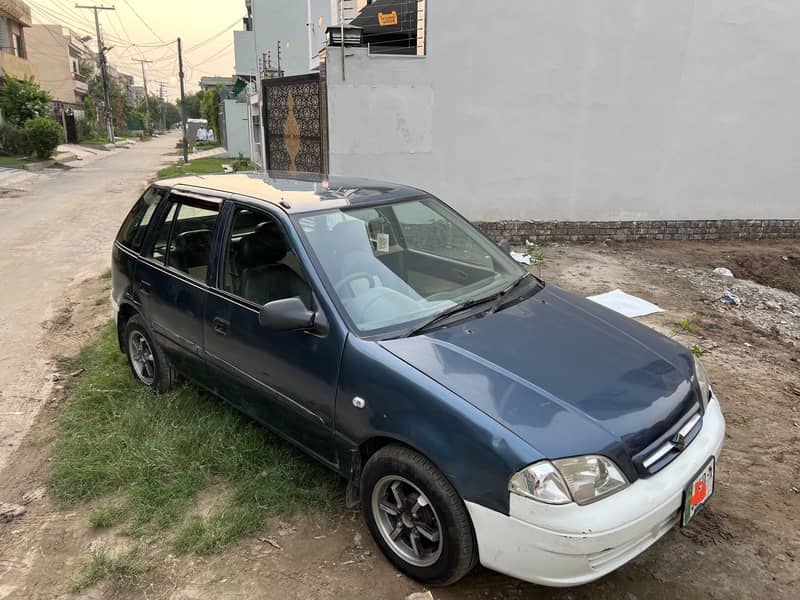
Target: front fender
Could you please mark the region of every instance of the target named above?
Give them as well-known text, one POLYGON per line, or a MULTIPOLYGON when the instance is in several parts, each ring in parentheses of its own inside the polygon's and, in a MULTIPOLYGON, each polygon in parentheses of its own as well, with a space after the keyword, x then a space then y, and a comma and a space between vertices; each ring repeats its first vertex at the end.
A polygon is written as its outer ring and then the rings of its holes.
POLYGON ((509 500, 508 481, 511 474, 543 457, 538 451, 506 428, 452 392, 375 343, 350 335, 345 348, 341 364, 335 421, 340 447, 351 450, 376 437, 395 439, 411 447, 431 460, 448 478, 464 500, 470 501, 507 514, 509 500), (354 405, 353 399, 356 395, 364 400, 363 409, 354 405))

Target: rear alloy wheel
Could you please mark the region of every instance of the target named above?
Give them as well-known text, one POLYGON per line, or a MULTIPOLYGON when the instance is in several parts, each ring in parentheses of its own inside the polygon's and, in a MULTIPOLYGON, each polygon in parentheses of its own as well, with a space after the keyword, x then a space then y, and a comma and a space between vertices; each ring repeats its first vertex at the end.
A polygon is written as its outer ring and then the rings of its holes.
POLYGON ((361 477, 361 503, 366 522, 374 538, 387 558, 400 570, 416 580, 433 585, 447 585, 465 576, 477 562, 477 547, 469 515, 463 502, 449 481, 427 458, 405 446, 391 445, 378 450, 366 463, 361 477))
POLYGON ((153 340, 150 333, 139 316, 134 314, 127 322, 125 328, 125 350, 132 372, 139 382, 159 393, 166 393, 172 386, 175 378, 174 371, 161 350, 153 340))

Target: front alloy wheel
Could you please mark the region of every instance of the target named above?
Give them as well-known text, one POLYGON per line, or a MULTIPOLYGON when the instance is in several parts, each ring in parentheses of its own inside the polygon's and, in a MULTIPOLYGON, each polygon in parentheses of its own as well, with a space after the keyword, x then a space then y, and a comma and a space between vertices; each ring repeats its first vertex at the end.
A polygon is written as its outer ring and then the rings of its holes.
POLYGON ((402 572, 419 581, 434 585, 445 585, 455 582, 468 573, 477 562, 477 546, 470 518, 465 505, 458 493, 440 470, 428 459, 410 448, 398 445, 387 445, 373 454, 365 464, 361 477, 361 505, 365 520, 375 541, 390 562, 402 572))
POLYGON ((438 517, 429 500, 418 487, 403 477, 395 476, 386 476, 380 480, 374 488, 372 498, 373 512, 376 516, 377 525, 381 535, 392 550, 411 564, 420 567, 426 567, 435 563, 441 555, 442 549, 441 525, 438 517))

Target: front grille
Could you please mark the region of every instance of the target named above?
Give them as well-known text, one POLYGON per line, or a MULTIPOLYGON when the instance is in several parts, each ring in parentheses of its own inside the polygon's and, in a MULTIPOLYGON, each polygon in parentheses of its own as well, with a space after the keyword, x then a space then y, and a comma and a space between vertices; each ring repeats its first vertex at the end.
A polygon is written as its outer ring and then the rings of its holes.
POLYGON ((697 405, 683 420, 678 426, 676 431, 671 432, 666 436, 635 457, 634 461, 641 470, 650 475, 654 474, 666 466, 690 445, 702 428, 703 417, 697 405))

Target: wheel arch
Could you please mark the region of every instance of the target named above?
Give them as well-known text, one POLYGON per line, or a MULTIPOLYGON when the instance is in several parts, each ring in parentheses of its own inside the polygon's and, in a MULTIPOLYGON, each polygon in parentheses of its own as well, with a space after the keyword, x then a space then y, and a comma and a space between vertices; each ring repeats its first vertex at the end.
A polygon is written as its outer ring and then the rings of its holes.
POLYGON ((129 303, 124 303, 120 305, 117 317, 117 337, 120 351, 125 352, 125 342, 124 337, 127 323, 132 316, 139 314, 137 310, 129 303))

